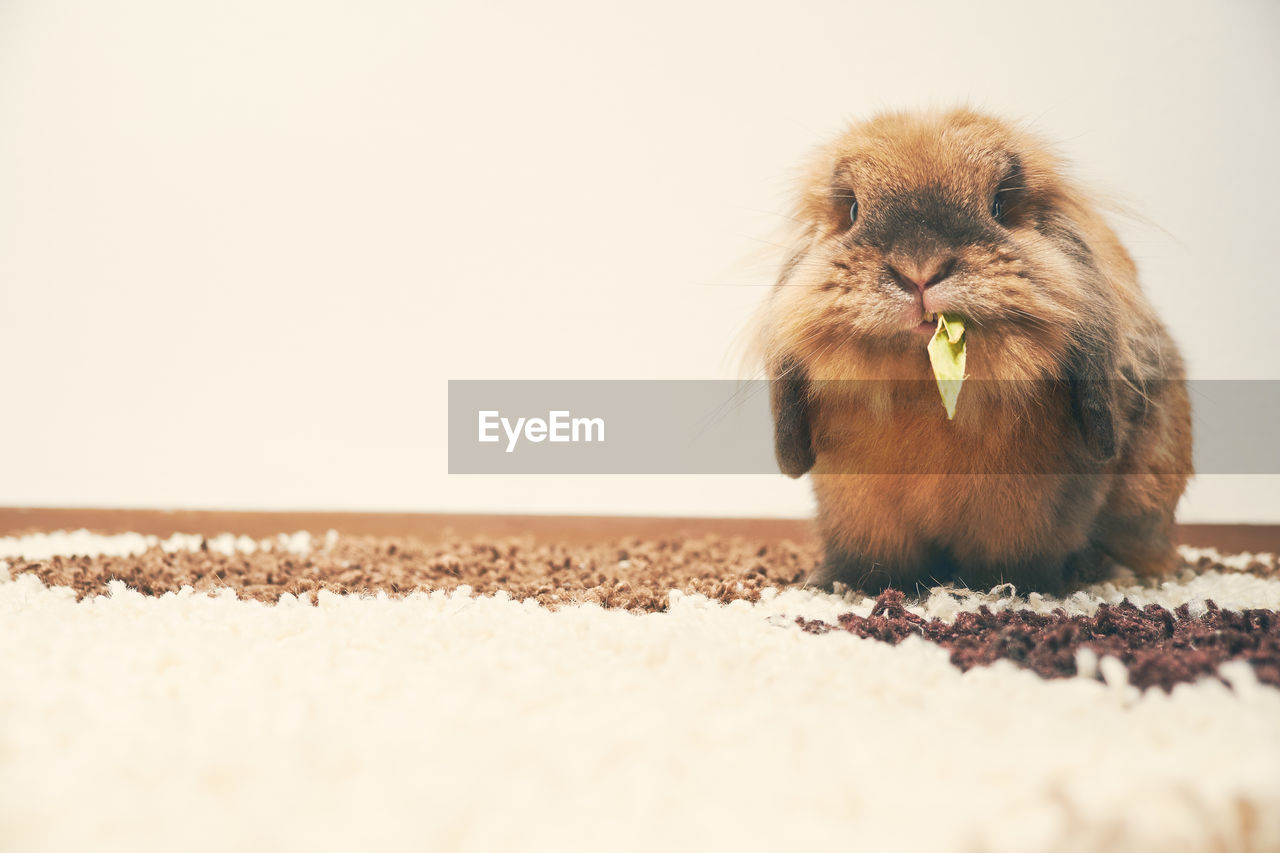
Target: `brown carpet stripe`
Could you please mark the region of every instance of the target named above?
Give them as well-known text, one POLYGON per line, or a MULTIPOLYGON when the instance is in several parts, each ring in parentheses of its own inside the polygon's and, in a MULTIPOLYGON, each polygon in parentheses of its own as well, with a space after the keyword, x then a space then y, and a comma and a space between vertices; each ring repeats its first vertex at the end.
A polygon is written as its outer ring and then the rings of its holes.
POLYGON ((671 589, 727 602, 738 598, 755 602, 765 587, 781 588, 803 581, 818 559, 817 546, 757 542, 739 538, 710 536, 647 540, 628 538, 593 544, 544 543, 527 537, 493 538, 431 543, 404 538, 340 538, 334 547, 301 554, 267 551, 230 555, 210 551, 166 553, 157 546, 138 556, 57 557, 38 561, 11 561, 11 574, 32 573, 46 584, 71 587, 80 598, 105 593, 109 581, 117 579, 147 595, 159 595, 189 585, 199 591, 230 588, 242 597, 273 603, 283 592, 298 595, 315 592, 408 594, 415 591, 452 590, 465 584, 482 596, 504 590, 517 600, 531 598, 548 607, 572 603, 590 603, 642 612, 663 611, 671 589))
POLYGON ((1141 609, 1127 601, 1114 606, 1103 603, 1093 616, 1069 616, 1060 611, 1047 615, 1025 610, 991 612, 987 607, 959 614, 953 623, 924 619, 905 610, 902 592, 890 589, 879 596, 868 618, 851 613, 840 615, 838 628, 820 621, 797 619, 803 630, 818 634, 842 629, 858 636, 896 644, 910 636, 918 636, 951 650, 951 662, 963 671, 1004 658, 1047 679, 1077 676, 1076 651, 1081 648, 1118 658, 1128 669, 1130 683, 1140 688, 1157 687, 1170 691, 1174 685, 1216 674, 1218 665, 1229 660, 1248 660, 1259 681, 1280 687, 1280 614, 1263 608, 1235 612, 1221 609, 1209 600, 1206 613, 1194 617, 1185 603, 1172 612, 1154 603, 1141 609))
MULTIPOLYGON (((243 598, 273 603, 284 593, 313 598, 321 589, 340 594, 386 593, 395 597, 417 591, 452 590, 465 585, 481 596, 504 590, 517 600, 532 599, 547 607, 586 602, 638 612, 663 611, 671 589, 727 603, 734 600, 758 601, 765 587, 785 588, 803 582, 820 557, 816 543, 758 541, 742 537, 711 535, 662 539, 623 538, 594 544, 545 542, 526 537, 427 542, 406 538, 342 537, 332 546, 304 554, 270 551, 228 555, 207 550, 167 553, 157 546, 137 556, 55 557, 37 561, 9 560, 11 575, 31 573, 47 585, 71 587, 78 598, 106 593, 109 581, 118 580, 146 595, 159 595, 189 586, 200 592, 230 589, 243 598)), ((815 634, 839 629, 894 644, 914 634, 950 649, 953 663, 964 670, 1005 658, 1048 678, 1076 675, 1075 650, 1085 645, 1101 655, 1114 655, 1128 665, 1132 684, 1165 688, 1214 673, 1222 661, 1249 660, 1260 680, 1280 687, 1280 619, 1272 610, 1227 611, 1210 604, 1205 614, 1194 617, 1186 606, 1172 612, 1154 605, 1141 610, 1130 604, 1100 607, 1095 616, 1042 615, 1023 610, 961 614, 953 623, 925 620, 905 610, 903 593, 892 590, 879 597, 869 618, 846 613, 836 625, 801 621, 802 627, 815 634)), ((1260 577, 1280 577, 1275 556, 1256 560, 1243 570, 1260 577)), ((1232 571, 1206 556, 1188 568, 1232 571)))

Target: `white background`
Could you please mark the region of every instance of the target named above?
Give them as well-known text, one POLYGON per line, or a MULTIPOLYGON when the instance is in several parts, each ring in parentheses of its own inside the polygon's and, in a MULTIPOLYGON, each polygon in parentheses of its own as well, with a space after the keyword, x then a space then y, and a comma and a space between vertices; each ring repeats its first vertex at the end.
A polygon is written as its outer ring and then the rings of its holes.
MULTIPOLYGON (((1118 197, 1147 221, 1119 223, 1151 293, 1200 378, 1280 378, 1270 347, 1280 315, 1280 254, 1277 247, 1280 4, 1267 0, 1216 3, 832 2, 743 3, 383 2, 3 0, 0 16, 0 504, 803 516, 811 507, 806 485, 780 477, 504 479, 447 476, 444 401, 447 378, 703 378, 739 376, 740 334, 769 281, 793 170, 810 148, 853 118, 882 108, 967 103, 1029 121, 1076 163, 1077 175, 1118 197)), ((1183 520, 1280 520, 1277 479, 1202 477, 1183 504, 1183 520)))

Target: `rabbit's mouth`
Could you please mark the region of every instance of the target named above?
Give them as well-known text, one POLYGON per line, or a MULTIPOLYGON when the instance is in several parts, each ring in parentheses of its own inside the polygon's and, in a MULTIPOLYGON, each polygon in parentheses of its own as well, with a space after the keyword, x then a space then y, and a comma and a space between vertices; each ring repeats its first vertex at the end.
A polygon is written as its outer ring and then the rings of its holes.
POLYGON ((912 331, 919 334, 933 335, 936 330, 938 318, 938 312, 923 312, 920 323, 914 327, 912 331))

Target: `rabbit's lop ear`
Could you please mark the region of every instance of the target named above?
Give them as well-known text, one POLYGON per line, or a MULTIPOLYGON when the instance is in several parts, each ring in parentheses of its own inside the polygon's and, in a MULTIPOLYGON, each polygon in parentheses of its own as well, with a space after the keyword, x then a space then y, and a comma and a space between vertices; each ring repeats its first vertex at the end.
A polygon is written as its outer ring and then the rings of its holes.
POLYGON ((1095 345, 1083 344, 1074 348, 1068 361, 1067 372, 1072 414, 1078 425, 1087 447, 1101 463, 1110 461, 1117 456, 1117 425, 1119 404, 1112 368, 1115 360, 1110 352, 1095 345))
POLYGON ((772 373, 770 381, 770 395, 774 426, 775 453, 780 469, 790 477, 797 478, 808 472, 813 466, 815 459, 812 443, 809 412, 810 403, 808 381, 802 367, 795 362, 785 358, 772 373))

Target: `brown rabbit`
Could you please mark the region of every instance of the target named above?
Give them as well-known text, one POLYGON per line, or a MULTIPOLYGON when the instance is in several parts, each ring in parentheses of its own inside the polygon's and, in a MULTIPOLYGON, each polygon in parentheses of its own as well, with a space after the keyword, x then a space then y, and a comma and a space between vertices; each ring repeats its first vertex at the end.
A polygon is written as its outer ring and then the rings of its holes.
POLYGON ((891 113, 854 126, 821 151, 808 171, 796 217, 802 229, 764 310, 763 342, 774 415, 776 458, 791 477, 812 473, 826 558, 814 581, 828 587, 836 580, 868 591, 953 581, 978 588, 1009 581, 1022 590, 1054 591, 1068 583, 1101 577, 1113 560, 1145 575, 1160 575, 1175 567, 1174 512, 1191 470, 1190 414, 1180 353, 1139 289, 1134 262, 1086 196, 1065 178, 1060 163, 1039 140, 1003 121, 964 109, 940 113, 891 113), (936 313, 960 316, 966 323, 967 372, 953 421, 946 419, 926 351, 936 313))

